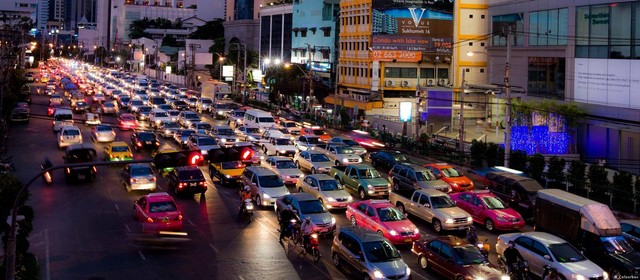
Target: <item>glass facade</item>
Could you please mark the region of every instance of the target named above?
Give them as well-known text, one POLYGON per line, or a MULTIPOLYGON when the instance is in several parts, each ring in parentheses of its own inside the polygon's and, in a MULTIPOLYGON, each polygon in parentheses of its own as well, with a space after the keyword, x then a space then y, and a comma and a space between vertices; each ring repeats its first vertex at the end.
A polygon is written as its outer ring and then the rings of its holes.
POLYGON ((565 89, 565 69, 566 59, 564 58, 552 57, 528 57, 528 74, 527 95, 558 99, 564 99, 565 89))
POLYGON ((236 0, 235 3, 234 9, 235 13, 234 16, 234 20, 247 20, 253 19, 254 9, 254 0, 236 0))
POLYGON ((640 57, 640 23, 637 19, 640 15, 640 2, 626 2, 601 5, 586 6, 576 7, 576 57, 581 58, 639 59, 640 57))
POLYGON ((529 45, 533 46, 538 45, 542 46, 549 45, 567 45, 568 27, 568 11, 567 7, 562 9, 558 9, 532 12, 529 15, 529 45))
POLYGON ((522 12, 517 14, 501 15, 492 17, 492 46, 507 46, 506 34, 510 28, 511 32, 511 42, 512 46, 523 46, 524 23, 523 16, 522 12))

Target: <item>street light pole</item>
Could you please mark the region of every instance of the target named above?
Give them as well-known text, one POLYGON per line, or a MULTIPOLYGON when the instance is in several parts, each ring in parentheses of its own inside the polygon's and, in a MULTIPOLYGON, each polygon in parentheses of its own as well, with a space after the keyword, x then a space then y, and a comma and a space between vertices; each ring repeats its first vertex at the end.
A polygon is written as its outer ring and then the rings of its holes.
POLYGON ((307 46, 308 60, 308 64, 307 75, 309 87, 309 100, 307 104, 307 108, 309 112, 310 113, 311 113, 311 109, 313 97, 314 90, 313 89, 313 85, 312 81, 313 81, 312 77, 311 64, 312 60, 311 51, 312 50, 311 46, 307 43, 305 43, 307 46))
POLYGON ((464 122, 464 99, 466 84, 465 75, 466 69, 462 69, 462 80, 460 89, 459 93, 460 101, 460 128, 459 135, 460 133, 459 145, 460 151, 463 156, 465 151, 464 149, 465 131, 464 122))
POLYGON ((511 94, 509 78, 509 72, 510 68, 509 64, 511 53, 511 30, 509 27, 507 30, 507 53, 505 69, 505 76, 504 80, 505 84, 506 106, 505 115, 505 123, 506 128, 505 130, 506 136, 505 134, 504 163, 504 167, 509 167, 510 162, 511 142, 511 94))

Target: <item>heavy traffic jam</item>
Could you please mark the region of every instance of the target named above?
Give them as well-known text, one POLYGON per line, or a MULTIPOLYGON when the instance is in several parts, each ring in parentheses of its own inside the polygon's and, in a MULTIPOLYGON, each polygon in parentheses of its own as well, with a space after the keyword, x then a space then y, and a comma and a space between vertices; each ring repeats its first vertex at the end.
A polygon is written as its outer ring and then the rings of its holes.
POLYGON ((547 189, 516 170, 498 167, 476 172, 463 171, 462 167, 439 161, 428 161, 389 147, 360 130, 344 131, 323 128, 291 111, 275 113, 233 102, 227 84, 217 82, 213 90, 200 92, 139 74, 97 67, 64 59, 54 59, 42 64, 34 76, 33 92, 49 100, 46 112, 62 162, 48 158, 36 160, 44 172, 43 182, 50 186, 101 184, 99 174, 106 168, 116 168, 121 190, 137 197, 131 203, 131 217, 151 240, 178 246, 193 234, 187 230, 192 217, 180 208, 181 200, 213 195, 218 190, 231 193, 235 223, 251 225, 269 219, 283 247, 299 249, 298 257, 316 266, 333 266, 325 278, 374 279, 549 279, 582 280, 634 279, 640 275, 640 222, 631 220, 618 221, 606 205, 557 189, 547 189))

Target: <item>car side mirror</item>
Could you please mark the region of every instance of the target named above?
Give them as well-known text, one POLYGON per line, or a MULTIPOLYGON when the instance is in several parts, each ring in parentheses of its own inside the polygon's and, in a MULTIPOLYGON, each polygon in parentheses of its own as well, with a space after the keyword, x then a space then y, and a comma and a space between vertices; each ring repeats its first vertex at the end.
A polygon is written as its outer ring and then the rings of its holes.
POLYGON ((544 259, 549 260, 551 260, 550 255, 544 255, 544 259))

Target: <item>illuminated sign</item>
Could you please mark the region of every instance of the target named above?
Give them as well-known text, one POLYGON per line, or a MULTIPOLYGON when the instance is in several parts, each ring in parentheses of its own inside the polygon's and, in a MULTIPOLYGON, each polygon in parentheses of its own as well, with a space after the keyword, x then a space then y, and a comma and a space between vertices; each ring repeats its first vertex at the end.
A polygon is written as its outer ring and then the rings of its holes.
POLYGON ((225 77, 233 77, 234 67, 233 65, 224 65, 223 68, 222 76, 225 77))
POLYGON ((165 69, 165 73, 167 74, 171 74, 172 68, 171 66, 166 66, 165 69))
POLYGON ((399 105, 399 117, 400 121, 405 122, 410 122, 412 117, 412 107, 413 103, 411 102, 400 102, 399 105))
POLYGON ((388 50, 373 50, 371 53, 372 60, 377 61, 386 61, 409 62, 416 62, 422 60, 422 53, 418 51, 410 51, 388 50))
POLYGON ((331 72, 331 63, 325 62, 311 62, 311 70, 317 72, 327 72, 327 73, 331 72))

